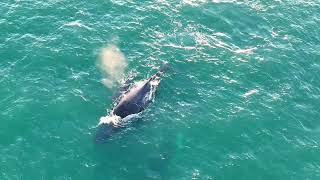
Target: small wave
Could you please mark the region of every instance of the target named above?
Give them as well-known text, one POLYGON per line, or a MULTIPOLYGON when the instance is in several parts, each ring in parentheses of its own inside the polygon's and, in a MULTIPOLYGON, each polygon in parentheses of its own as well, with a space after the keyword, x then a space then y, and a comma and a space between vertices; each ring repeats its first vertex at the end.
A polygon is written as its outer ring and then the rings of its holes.
POLYGON ((207 2, 207 0, 183 0, 183 2, 182 0, 183 4, 187 4, 193 6, 198 6, 202 4, 207 2))
POLYGON ((165 47, 171 47, 179 49, 183 49, 188 50, 196 49, 196 47, 192 46, 183 46, 170 43, 171 44, 163 45, 165 47))
POLYGON ((260 91, 256 89, 252 89, 254 90, 251 90, 242 95, 244 98, 245 96, 245 98, 254 94, 256 94, 260 91))
POLYGON ((66 26, 77 27, 84 28, 88 30, 92 30, 93 29, 83 24, 78 20, 70 22, 69 22, 63 25, 66 26))
POLYGON ((252 54, 254 50, 258 49, 255 47, 251 47, 253 48, 243 49, 239 49, 234 51, 235 53, 244 54, 252 54))

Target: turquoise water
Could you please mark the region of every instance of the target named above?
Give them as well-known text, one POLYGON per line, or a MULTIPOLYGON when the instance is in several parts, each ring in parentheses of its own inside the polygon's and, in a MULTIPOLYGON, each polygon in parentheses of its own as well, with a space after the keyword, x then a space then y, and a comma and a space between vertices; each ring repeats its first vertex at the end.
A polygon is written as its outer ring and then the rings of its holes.
POLYGON ((98 179, 240 179, 320 179, 320 173, 320 28, 320 1, 276 1, 264 0, 252 1, 222 0, 148 1, 94 0, 90 1, 60 0, 41 1, 29 0, 5 0, 0 3, 0 179, 8 180, 23 179, 75 179, 79 180, 98 179), (107 113, 112 105, 111 97, 115 90, 105 87, 101 81, 104 75, 97 66, 100 50, 109 44, 116 44, 127 59, 126 77, 133 72, 143 79, 153 74, 163 61, 169 62, 171 69, 162 80, 155 102, 143 113, 139 121, 117 134, 104 145, 96 145, 93 140, 99 118, 107 113))

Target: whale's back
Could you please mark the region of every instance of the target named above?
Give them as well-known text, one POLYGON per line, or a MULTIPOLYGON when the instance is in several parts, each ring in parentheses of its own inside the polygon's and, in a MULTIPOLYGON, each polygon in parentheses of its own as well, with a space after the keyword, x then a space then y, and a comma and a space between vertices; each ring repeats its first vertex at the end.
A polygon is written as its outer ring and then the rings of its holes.
POLYGON ((141 112, 145 108, 148 103, 147 99, 146 101, 146 96, 148 96, 151 91, 151 86, 148 80, 144 80, 137 83, 127 92, 123 95, 118 104, 113 110, 113 114, 117 115, 123 118, 131 114, 135 114, 141 112))

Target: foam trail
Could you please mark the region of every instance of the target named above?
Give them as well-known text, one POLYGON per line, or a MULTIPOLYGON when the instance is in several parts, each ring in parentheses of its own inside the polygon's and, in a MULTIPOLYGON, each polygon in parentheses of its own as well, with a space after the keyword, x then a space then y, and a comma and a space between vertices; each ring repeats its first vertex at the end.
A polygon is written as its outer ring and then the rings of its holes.
POLYGON ((105 78, 102 80, 103 84, 110 88, 114 87, 118 83, 122 80, 124 76, 124 72, 127 65, 126 59, 124 55, 117 46, 113 45, 114 44, 110 44, 103 48, 101 49, 99 62, 99 66, 101 69, 105 74, 105 78))

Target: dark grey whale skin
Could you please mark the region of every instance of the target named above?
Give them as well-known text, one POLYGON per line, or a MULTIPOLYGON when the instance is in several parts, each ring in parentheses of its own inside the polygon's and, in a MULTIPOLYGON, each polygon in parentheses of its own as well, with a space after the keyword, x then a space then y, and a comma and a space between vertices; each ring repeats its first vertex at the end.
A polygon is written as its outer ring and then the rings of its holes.
POLYGON ((149 81, 147 81, 139 91, 135 93, 135 96, 133 96, 122 101, 120 101, 118 105, 114 108, 113 113, 114 114, 121 117, 121 118, 125 118, 127 116, 132 114, 136 114, 144 110, 150 102, 151 101, 144 101, 144 97, 150 92, 151 88, 149 81))
MULTIPOLYGON (((159 72, 155 74, 144 82, 144 84, 141 88, 134 92, 129 92, 132 90, 130 90, 124 94, 130 94, 130 96, 125 98, 120 99, 118 103, 113 109, 113 114, 122 117, 120 118, 124 118, 132 114, 136 114, 144 110, 151 102, 152 101, 144 101, 144 97, 150 92, 151 88, 151 86, 150 81, 154 80, 156 78, 160 78, 163 74, 168 68, 167 66, 164 66, 159 72)), ((115 133, 119 131, 119 130, 124 127, 120 126, 115 126, 112 123, 108 124, 99 124, 98 129, 95 137, 95 141, 98 143, 103 143, 115 133)), ((128 84, 125 84, 126 88, 128 88, 128 84)))
MULTIPOLYGON (((148 80, 139 91, 134 94, 135 95, 131 97, 124 100, 120 100, 118 105, 115 106, 113 110, 113 114, 122 117, 120 118, 124 118, 129 115, 138 113, 144 110, 150 103, 150 101, 148 101, 144 102, 143 100, 146 95, 150 90, 151 86, 150 84, 150 80, 148 80)), ((98 143, 103 143, 122 128, 124 127, 120 126, 115 126, 111 123, 109 124, 100 124, 96 133, 95 142, 98 143)))

